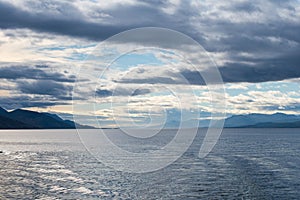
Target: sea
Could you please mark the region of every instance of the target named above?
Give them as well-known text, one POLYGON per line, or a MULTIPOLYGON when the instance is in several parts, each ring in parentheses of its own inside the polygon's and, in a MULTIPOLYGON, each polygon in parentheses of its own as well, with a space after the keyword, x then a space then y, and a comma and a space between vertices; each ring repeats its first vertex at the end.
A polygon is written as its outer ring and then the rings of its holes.
MULTIPOLYGON (((167 166, 157 170, 145 173, 136 173, 117 170, 103 162, 88 150, 80 138, 76 130, 0 130, 0 199, 130 199, 228 199, 300 199, 300 129, 224 129, 218 142, 211 152, 204 158, 199 158, 198 154, 206 131, 199 128, 198 133, 191 146, 176 160, 167 166)), ((146 143, 143 138, 134 140, 128 136, 124 137, 118 129, 106 130, 110 138, 123 149, 135 151, 139 147, 146 149, 156 149, 166 145, 164 138, 173 134, 177 130, 162 130, 158 140, 154 136, 146 143)), ((97 130, 86 130, 87 132, 97 134, 97 130)), ((117 155, 112 155, 111 160, 119 159, 117 155)), ((157 162, 165 158, 157 157, 157 162)), ((106 148, 100 143, 99 148, 106 148)))

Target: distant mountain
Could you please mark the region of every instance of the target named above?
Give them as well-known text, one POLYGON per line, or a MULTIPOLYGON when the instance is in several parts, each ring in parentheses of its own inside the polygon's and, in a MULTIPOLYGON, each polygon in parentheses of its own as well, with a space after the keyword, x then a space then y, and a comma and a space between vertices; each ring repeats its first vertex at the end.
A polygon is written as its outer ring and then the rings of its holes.
MULTIPOLYGON (((269 114, 257 114, 253 114, 241 115, 235 115, 227 117, 224 122, 224 128, 283 128, 300 128, 299 124, 300 120, 300 115, 293 115, 281 113, 269 114)), ((195 118, 185 119, 184 123, 180 123, 181 116, 181 112, 171 110, 172 112, 168 111, 168 113, 164 128, 195 128, 197 125, 201 128, 208 128, 212 120, 208 119, 211 114, 209 113, 201 113, 200 116, 201 116, 200 121, 195 118)), ((221 121, 215 121, 212 127, 221 127, 222 125, 221 121)))
POLYGON ((280 123, 270 123, 272 122, 264 123, 260 123, 253 125, 241 127, 239 128, 300 128, 300 121, 295 121, 297 122, 280 123))
POLYGON ((94 127, 76 124, 73 122, 69 120, 65 120, 61 119, 58 115, 49 113, 42 113, 31 111, 19 109, 9 112, 8 112, 4 109, 0 107, 0 129, 63 129, 86 128, 92 128, 94 127))
POLYGON ((263 127, 267 128, 270 127, 270 128, 295 126, 298 124, 296 123, 300 121, 300 116, 298 115, 289 115, 281 113, 270 114, 272 115, 262 114, 257 114, 239 115, 235 115, 228 118, 225 121, 224 127, 228 128, 249 127, 263 127))
MULTIPOLYGON (((74 122, 69 120, 65 120, 59 117, 58 115, 50 113, 44 113, 25 110, 19 109, 9 112, 4 109, 0 107, 0 129, 69 129, 80 128, 85 129, 94 128, 94 127, 77 124, 74 122)), ((271 115, 263 114, 234 115, 225 119, 224 127, 227 128, 300 128, 300 115, 289 115, 281 113, 276 113, 271 115)), ((171 117, 173 113, 170 114, 171 118, 166 123, 167 127, 178 127, 180 123, 179 123, 171 117)), ((207 127, 210 121, 208 120, 201 120, 200 123, 201 127, 207 127)))

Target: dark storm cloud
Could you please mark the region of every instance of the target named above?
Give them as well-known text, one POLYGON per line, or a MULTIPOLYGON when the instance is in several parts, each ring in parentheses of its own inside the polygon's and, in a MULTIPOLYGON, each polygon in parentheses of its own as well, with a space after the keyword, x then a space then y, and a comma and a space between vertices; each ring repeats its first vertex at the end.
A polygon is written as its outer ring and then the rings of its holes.
MULTIPOLYGON (((233 83, 244 82, 255 83, 273 81, 278 81, 300 77, 300 57, 296 54, 284 57, 275 59, 255 59, 256 61, 254 65, 252 64, 228 63, 220 67, 219 71, 224 82, 225 83, 233 83)), ((205 81, 203 79, 200 75, 198 71, 193 71, 185 70, 180 73, 189 81, 190 84, 201 85, 205 85, 205 81)), ((208 71, 207 71, 201 73, 206 74, 212 73, 208 71)))
MULTIPOLYGON (((224 83, 232 83, 245 82, 254 83, 274 81, 279 81, 288 79, 299 78, 300 76, 300 57, 298 52, 289 52, 289 53, 276 58, 246 58, 243 60, 252 64, 239 63, 237 62, 229 62, 219 67, 219 72, 221 76, 224 83)), ((143 77, 134 75, 123 78, 119 80, 115 80, 115 82, 119 83, 123 83, 150 84, 189 84, 196 85, 217 84, 221 84, 220 80, 215 76, 214 71, 209 70, 209 67, 208 70, 202 71, 194 71, 186 69, 181 70, 179 74, 171 73, 159 74, 149 77, 143 77)))
POLYGON ((53 96, 57 98, 64 97, 68 95, 70 95, 72 88, 71 86, 68 86, 61 83, 55 82, 51 80, 39 80, 37 81, 22 81, 18 82, 18 89, 24 94, 34 94, 45 95, 49 95, 53 96))
POLYGON ((277 22, 270 22, 270 24, 264 24, 256 22, 241 23, 223 22, 216 27, 216 32, 222 33, 218 39, 205 42, 205 48, 211 51, 218 51, 222 50, 234 55, 235 54, 240 52, 259 53, 257 52, 274 53, 278 53, 283 52, 287 49, 294 50, 294 51, 299 50, 300 37, 299 33, 300 29, 300 24, 296 24, 288 22, 281 21, 277 22), (279 40, 277 41, 272 41, 271 38, 279 40))
POLYGON ((0 105, 8 109, 12 109, 26 107, 44 107, 56 105, 61 105, 66 104, 66 101, 72 100, 71 92, 72 90, 72 84, 75 80, 76 77, 57 72, 52 72, 53 68, 47 65, 19 66, 7 66, 0 67, 0 79, 5 79, 1 82, 5 84, 0 87, 7 90, 14 91, 14 96, 10 97, 5 96, 0 98, 0 105))
MULTIPOLYGON (((211 33, 218 36, 210 38, 201 43, 205 48, 213 53, 226 53, 225 59, 229 61, 224 64, 219 66, 220 73, 224 81, 232 83, 239 82, 249 82, 253 83, 273 81, 278 81, 296 78, 300 78, 300 22, 292 21, 282 17, 274 9, 274 13, 269 13, 270 19, 265 18, 249 21, 234 22, 227 19, 211 19, 199 18, 199 24, 205 25, 207 33, 211 33)), ((154 76, 144 78, 138 77, 128 77, 121 80, 115 80, 115 82, 128 83, 149 83, 153 84, 157 83, 166 84, 183 84, 187 83, 177 79, 172 79, 172 74, 162 76, 158 74, 154 76)), ((249 13, 258 12, 257 15, 263 14, 263 8, 249 1, 247 2, 232 4, 224 9, 228 11, 228 14, 234 14, 235 12, 244 13, 249 13)), ((200 85, 206 84, 203 78, 197 71, 182 70, 181 73, 189 84, 200 85)), ((295 14, 296 10, 289 3, 300 3, 295 1, 268 1, 274 8, 283 9, 295 14)), ((208 70, 202 73, 210 73, 208 70)), ((241 14, 241 21, 244 16, 241 14)), ((136 41, 139 38, 135 37, 136 41)), ((170 40, 175 39, 170 37, 170 40)))
MULTIPOLYGON (((188 3, 182 3, 182 9, 177 13, 177 17, 170 16, 158 9, 157 5, 151 2, 135 5, 125 5, 113 7, 106 10, 104 12, 113 17, 106 20, 105 23, 100 23, 92 22, 85 17, 76 7, 69 3, 63 4, 59 2, 55 2, 55 5, 60 8, 56 14, 50 13, 46 14, 42 12, 31 12, 23 10, 9 3, 1 2, 0 0, 0 28, 6 29, 27 28, 39 31, 71 36, 87 38, 93 40, 103 40, 120 32, 134 28, 152 26, 170 28, 187 33, 193 30, 192 26, 186 22, 188 17, 192 12, 191 8, 186 14, 182 13, 188 3)), ((35 9, 45 10, 45 7, 41 6, 35 9)), ((166 4, 161 1, 161 4, 166 4)))
POLYGON ((0 67, 0 79, 8 79, 12 80, 23 79, 46 80, 51 80, 59 82, 74 82, 76 77, 72 76, 67 76, 64 74, 56 72, 52 72, 48 70, 46 66, 41 67, 41 66, 36 67, 34 66, 6 66, 4 67, 0 67))
MULTIPOLYGON (((121 26, 117 26, 103 25, 90 22, 84 21, 83 17, 80 18, 81 15, 79 11, 75 11, 75 13, 70 17, 59 16, 43 14, 41 13, 37 14, 28 12, 14 6, 8 3, 0 2, 0 28, 27 28, 39 31, 54 33, 73 36, 82 37, 93 39, 101 40, 106 38, 121 31, 127 29, 121 26)), ((61 9, 75 9, 69 6, 61 9)))
POLYGON ((272 59, 255 59, 255 65, 251 64, 228 63, 228 64, 220 68, 220 71, 223 78, 224 82, 250 82, 254 83, 272 81, 279 81, 287 79, 298 78, 300 77, 300 57, 297 52, 284 56, 272 59))
MULTIPOLYGON (((198 21, 194 21, 194 25, 192 24, 190 18, 202 13, 202 9, 197 11, 192 8, 186 3, 182 3, 174 15, 167 16, 160 13, 155 20, 161 23, 162 27, 167 27, 169 23, 182 24, 178 26, 173 25, 174 29, 185 33, 198 41, 207 50, 213 52, 222 52, 226 53, 226 60, 231 60, 220 67, 220 72, 225 82, 257 82, 276 81, 300 77, 300 21, 291 21, 281 15, 280 10, 296 16, 296 11, 293 5, 300 3, 292 0, 290 1, 266 1, 266 3, 256 3, 251 1, 243 2, 228 3, 226 8, 223 8, 229 15, 234 14, 236 18, 242 20, 236 23, 235 19, 220 17, 219 13, 215 13, 215 17, 204 17, 198 16, 198 21), (267 13, 263 6, 271 6, 274 10, 274 12, 267 13), (255 18, 251 20, 244 20, 245 13, 250 15, 255 18), (203 34, 208 35, 207 39, 203 39, 203 34), (195 25, 200 25, 201 29, 195 28, 195 25), (177 20, 171 20, 167 17, 173 17, 177 20), (218 37, 209 37, 210 33, 218 37), (242 52, 248 56, 243 56, 242 52), (258 16, 262 17, 260 20, 258 16)), ((169 76, 162 76, 158 75, 144 79, 133 77, 121 80, 122 83, 151 83, 174 84, 181 84, 184 82, 172 79, 172 74, 169 76)), ((202 77, 196 72, 185 70, 180 73, 187 79, 190 84, 201 85, 206 84, 202 77)), ((145 34, 132 35, 131 41, 143 43, 145 41, 155 45, 155 41, 151 41, 151 34, 143 33, 145 34)), ((167 48, 172 48, 173 41, 179 41, 171 35, 166 35, 164 40, 157 42, 167 48)), ((153 7, 152 1, 147 3, 153 7)), ((145 19, 150 19, 146 14, 145 19)), ((137 5, 133 10, 138 9, 137 5)), ((161 1, 157 2, 164 5, 161 1)), ((127 41, 119 41, 125 43, 127 41)), ((182 41, 183 45, 186 42, 182 41)))
POLYGON ((32 80, 28 81, 22 80, 16 80, 16 87, 12 89, 14 92, 14 96, 6 96, 0 97, 0 105, 7 109, 13 109, 27 107, 45 107, 59 105, 67 105, 71 103, 70 100, 72 100, 71 91, 72 93, 72 87, 64 82, 57 82, 50 80, 32 80))
MULTIPOLYGON (((121 31, 136 27, 155 26, 173 29, 184 33, 196 40, 207 50, 213 53, 224 53, 228 62, 219 68, 225 82, 256 82, 275 81, 300 77, 300 33, 300 21, 292 20, 292 16, 297 17, 295 5, 299 5, 299 1, 292 0, 286 1, 251 1, 223 3, 219 10, 212 10, 203 2, 199 2, 200 7, 194 7, 187 1, 182 1, 173 13, 169 14, 159 9, 167 7, 170 2, 159 0, 140 1, 140 3, 127 5, 122 4, 98 11, 103 12, 111 17, 100 22, 88 20, 86 16, 72 3, 53 1, 57 8, 53 13, 47 11, 43 3, 38 7, 33 7, 27 10, 0 1, 0 28, 6 29, 27 28, 38 31, 85 38, 96 40, 103 40, 121 31), (239 53, 245 53, 251 56, 243 56, 239 53), (214 11, 208 16, 209 11, 214 11)), ((53 79, 57 81, 70 80, 63 75, 53 76, 55 74, 44 74, 36 69, 28 69, 28 74, 21 71, 12 72, 8 69, 4 70, 0 69, 0 77, 10 79, 19 78, 38 77, 35 79, 53 79)), ((163 41, 152 41, 151 34, 141 32, 141 34, 134 35, 126 41, 122 40, 116 41, 121 43, 132 42, 142 43, 147 42, 155 45, 155 42, 167 48, 174 48, 173 41, 177 41, 176 37, 169 35, 164 36, 163 41)), ((143 80, 135 79, 121 80, 125 83, 159 83, 172 84, 176 82, 170 77, 161 77, 157 76, 143 80)), ((204 82, 200 75, 188 70, 181 73, 192 84, 202 85, 204 82)), ((110 96, 110 91, 99 91, 99 96, 110 96)))
MULTIPOLYGON (((236 62, 234 63, 227 63, 219 68, 220 73, 225 84, 226 83, 244 82, 255 83, 273 81, 279 81, 288 79, 299 78, 300 76, 300 57, 298 52, 291 52, 287 55, 283 55, 280 57, 266 59, 268 58, 248 58, 244 60, 250 62, 254 64, 244 64, 236 62)), ((198 71, 183 70, 181 73, 189 82, 191 84, 200 85, 204 85, 205 83, 203 79, 200 75, 198 71)), ((205 71, 201 74, 207 74, 212 73, 208 71, 205 71)))

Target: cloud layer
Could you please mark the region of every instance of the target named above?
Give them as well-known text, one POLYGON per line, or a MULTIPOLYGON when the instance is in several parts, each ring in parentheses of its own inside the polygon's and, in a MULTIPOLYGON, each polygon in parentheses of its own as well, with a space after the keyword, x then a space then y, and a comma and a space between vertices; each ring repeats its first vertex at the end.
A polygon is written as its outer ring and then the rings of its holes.
POLYGON ((171 1, 149 1, 145 3, 141 1, 114 1, 109 4, 92 1, 74 1, 73 3, 65 1, 38 2, 26 1, 15 1, 11 3, 4 1, 0 1, 0 28, 7 29, 25 28, 40 32, 85 38, 98 41, 103 40, 122 31, 137 27, 152 26, 170 28, 184 33, 196 40, 210 52, 212 56, 222 53, 222 58, 215 58, 220 67, 225 82, 259 82, 280 80, 300 77, 300 62, 299 58, 300 44, 300 20, 295 20, 300 18, 300 2, 296 0, 283 1, 240 1, 236 0, 230 2, 208 1, 192 1, 188 2, 182 1, 175 2, 171 1))
MULTIPOLYGON (((230 85, 228 96, 231 111, 236 113, 277 111, 283 108, 287 111, 299 111, 299 96, 292 95, 290 90, 283 91, 276 83, 280 81, 284 82, 291 86, 293 81, 297 81, 300 77, 300 2, 296 0, 279 1, 271 0, 262 1, 258 0, 208 1, 152 0, 148 1, 132 0, 94 1, 86 0, 64 1, 48 1, 18 0, 10 1, 0 0, 0 76, 0 105, 9 109, 24 107, 54 107, 60 105, 70 105, 73 87, 75 83, 80 62, 93 52, 93 48, 100 42, 120 32, 134 28, 151 26, 167 28, 184 33, 202 45, 217 65, 224 82, 230 85), (261 88, 269 82, 274 85, 267 90, 261 92, 261 88), (248 83, 258 87, 249 89, 248 83)), ((139 108, 134 114, 136 118, 146 114, 144 110, 155 102, 158 104, 164 100, 168 103, 167 109, 179 108, 171 104, 174 99, 167 97, 151 95, 160 89, 156 85, 175 87, 190 91, 189 85, 202 91, 205 81, 199 72, 180 63, 176 63, 171 55, 161 52, 152 56, 161 62, 153 67, 137 65, 130 69, 111 69, 111 76, 105 80, 105 84, 95 88, 90 79, 80 80, 82 95, 74 100, 83 99, 87 102, 91 102, 96 95, 97 101, 107 103, 110 97, 117 96, 117 101, 126 102, 129 97, 138 101, 131 106, 139 108), (174 61, 173 65, 167 65, 170 60, 174 61)), ((177 38, 170 35, 164 35, 163 41, 153 41, 154 36, 142 31, 140 35, 134 35, 126 41, 122 40, 116 41, 120 48, 125 49, 134 42, 138 43, 145 42, 159 44, 169 50, 174 49, 193 56, 203 73, 210 74, 209 68, 202 68, 202 62, 192 48, 173 45, 177 38)), ((198 99, 204 104, 209 102, 208 93, 198 99)), ((212 111, 206 104, 198 107, 208 113, 212 111)), ((194 106, 187 102, 183 107, 187 110, 194 106)), ((104 63, 99 63, 99 67, 98 72, 102 69, 104 63)), ((294 92, 298 93, 298 88, 294 87, 294 92)), ((125 108, 120 109, 121 116, 125 108)))

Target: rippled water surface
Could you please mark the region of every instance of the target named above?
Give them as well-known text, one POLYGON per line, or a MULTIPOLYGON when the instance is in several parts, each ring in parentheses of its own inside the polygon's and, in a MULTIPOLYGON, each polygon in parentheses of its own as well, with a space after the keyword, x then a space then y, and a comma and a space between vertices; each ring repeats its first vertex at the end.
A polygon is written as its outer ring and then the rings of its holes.
MULTIPOLYGON (((0 131, 0 160, 0 199, 300 199, 300 129, 225 129, 218 143, 212 152, 204 160, 197 157, 203 136, 201 130, 190 148, 184 155, 171 165, 161 170, 144 174, 138 174, 119 172, 109 168, 97 160, 85 150, 79 139, 75 130, 52 130, 0 131)), ((175 130, 166 130, 161 134, 159 139, 152 138, 147 144, 141 140, 132 140, 117 133, 119 130, 110 130, 115 143, 125 149, 134 151, 143 146, 147 149, 155 149, 165 144, 164 135, 172 135, 175 130)))

